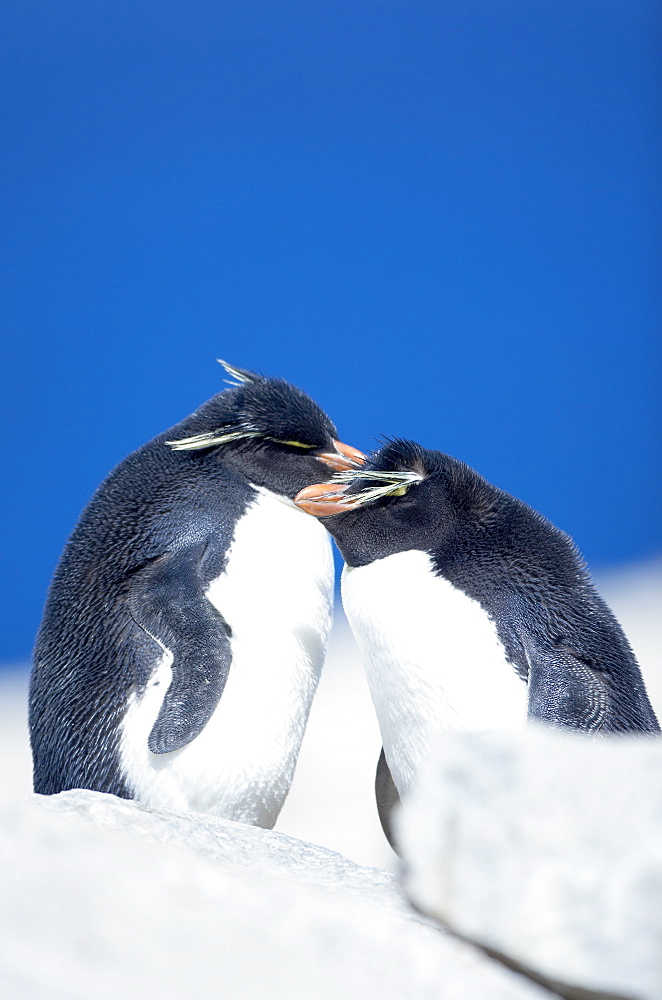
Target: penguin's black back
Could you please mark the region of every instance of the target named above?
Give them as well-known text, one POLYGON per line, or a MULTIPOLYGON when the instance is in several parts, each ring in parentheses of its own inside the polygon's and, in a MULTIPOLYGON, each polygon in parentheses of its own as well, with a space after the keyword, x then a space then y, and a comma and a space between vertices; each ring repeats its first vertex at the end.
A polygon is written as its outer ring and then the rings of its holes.
POLYGON ((478 502, 482 509, 480 518, 459 524, 454 545, 446 542, 432 553, 435 570, 482 605, 495 623, 509 658, 524 678, 530 674, 530 663, 544 661, 550 670, 558 660, 574 661, 586 670, 586 678, 608 679, 611 705, 600 727, 602 732, 655 731, 660 730, 647 696, 637 661, 618 621, 595 588, 573 540, 532 508, 484 482, 478 502))
POLYGON ((199 455, 177 456, 164 442, 187 428, 185 422, 129 455, 102 483, 84 511, 67 544, 53 578, 36 644, 30 691, 30 725, 33 754, 35 791, 46 794, 83 786, 129 798, 118 764, 119 726, 130 692, 144 687, 155 661, 155 643, 134 620, 130 606, 131 580, 168 552, 197 545, 208 547, 202 558, 203 571, 209 581, 223 571, 223 560, 236 523, 255 493, 250 486, 232 471, 199 455))

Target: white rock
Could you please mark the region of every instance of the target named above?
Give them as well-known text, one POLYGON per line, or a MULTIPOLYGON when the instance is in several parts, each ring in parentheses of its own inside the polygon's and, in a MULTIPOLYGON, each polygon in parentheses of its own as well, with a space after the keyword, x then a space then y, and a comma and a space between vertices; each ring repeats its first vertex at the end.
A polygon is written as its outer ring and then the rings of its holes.
POLYGON ((75 791, 52 797, 35 797, 3 807, 0 823, 0 995, 9 1000, 182 1000, 253 1000, 391 1000, 439 998, 446 1000, 544 1000, 547 994, 414 914, 403 900, 391 874, 359 866, 334 853, 279 834, 197 815, 160 812, 95 792, 75 791))
POLYGON ((658 1000, 662 995, 662 738, 616 737, 595 741, 576 735, 533 728, 521 733, 448 734, 436 749, 434 759, 398 817, 398 833, 407 868, 406 889, 416 905, 461 935, 506 956, 550 980, 603 993, 658 1000))

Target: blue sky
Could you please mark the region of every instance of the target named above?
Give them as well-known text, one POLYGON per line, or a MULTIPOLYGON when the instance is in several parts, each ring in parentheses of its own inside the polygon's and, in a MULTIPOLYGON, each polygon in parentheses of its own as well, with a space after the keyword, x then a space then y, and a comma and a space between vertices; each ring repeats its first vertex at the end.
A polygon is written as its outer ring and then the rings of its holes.
POLYGON ((101 479, 126 454, 222 388, 216 357, 288 378, 315 396, 337 423, 343 439, 365 450, 380 433, 408 436, 462 458, 498 485, 525 499, 573 535, 593 568, 644 558, 660 551, 659 394, 660 6, 643 0, 449 0, 388 2, 294 0, 22 1, 0 10, 3 222, 2 228, 3 402, 6 412, 3 590, 7 615, 0 660, 27 658, 53 567, 80 511, 101 479))

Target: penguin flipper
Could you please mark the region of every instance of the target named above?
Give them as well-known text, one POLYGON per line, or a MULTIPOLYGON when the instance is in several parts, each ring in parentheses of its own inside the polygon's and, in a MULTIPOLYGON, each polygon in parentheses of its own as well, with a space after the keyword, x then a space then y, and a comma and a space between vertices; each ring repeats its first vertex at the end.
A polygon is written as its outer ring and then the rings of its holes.
POLYGON ((393 810, 400 802, 400 797, 394 782, 382 747, 377 766, 375 780, 375 792, 378 814, 383 831, 392 849, 399 854, 393 833, 391 818, 393 810))
POLYGON ((560 646, 549 649, 527 648, 527 657, 529 664, 527 710, 528 717, 554 726, 596 733, 602 728, 610 709, 610 696, 608 686, 598 670, 567 647, 560 646))
POLYGON ((172 679, 148 739, 148 749, 155 754, 172 752, 188 744, 200 734, 216 709, 224 689, 231 663, 230 627, 222 616, 206 598, 200 567, 207 546, 202 545, 158 557, 135 575, 130 588, 129 605, 133 619, 163 650, 172 653, 172 679))

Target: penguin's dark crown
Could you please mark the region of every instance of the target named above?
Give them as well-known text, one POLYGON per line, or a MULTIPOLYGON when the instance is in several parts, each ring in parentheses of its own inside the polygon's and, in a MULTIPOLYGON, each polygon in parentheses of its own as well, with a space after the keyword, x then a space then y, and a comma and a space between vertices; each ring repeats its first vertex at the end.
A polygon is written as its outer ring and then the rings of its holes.
POLYGON ((255 439, 271 441, 305 450, 329 447, 337 436, 336 428, 319 406, 306 394, 284 380, 266 377, 234 367, 221 360, 222 365, 234 381, 229 383, 231 387, 208 401, 191 417, 191 426, 196 432, 184 438, 167 442, 174 451, 206 449, 230 443, 255 439))

